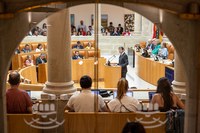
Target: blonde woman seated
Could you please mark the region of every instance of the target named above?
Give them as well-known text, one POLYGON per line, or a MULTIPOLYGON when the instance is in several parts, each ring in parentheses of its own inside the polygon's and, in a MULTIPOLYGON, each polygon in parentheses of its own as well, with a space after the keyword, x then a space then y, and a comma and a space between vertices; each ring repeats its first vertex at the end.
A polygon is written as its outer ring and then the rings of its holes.
POLYGON ((109 108, 111 112, 133 112, 137 110, 137 108, 136 110, 138 104, 139 104, 138 100, 132 97, 127 96, 126 93, 127 92, 129 87, 128 86, 128 82, 125 78, 121 78, 118 82, 117 87, 117 97, 109 102, 108 105, 109 108))
POLYGON ((26 66, 24 67, 33 66, 33 61, 31 55, 27 55, 24 65, 26 66))
POLYGON ((165 112, 170 110, 173 109, 177 109, 179 108, 184 109, 184 105, 180 99, 174 94, 170 83, 168 79, 165 77, 163 77, 159 79, 157 83, 158 84, 157 86, 157 90, 152 99, 152 104, 158 103, 157 104, 159 105, 159 109, 161 112, 165 112))

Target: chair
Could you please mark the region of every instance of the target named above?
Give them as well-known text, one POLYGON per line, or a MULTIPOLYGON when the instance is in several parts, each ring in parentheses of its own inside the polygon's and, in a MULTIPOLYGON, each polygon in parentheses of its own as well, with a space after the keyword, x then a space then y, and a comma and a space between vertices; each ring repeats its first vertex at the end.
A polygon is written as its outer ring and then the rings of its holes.
POLYGON ((88 58, 96 56, 95 55, 95 51, 88 51, 88 58))
POLYGON ((31 45, 31 49, 35 51, 39 43, 32 43, 31 45))
POLYGON ((141 48, 146 48, 146 43, 147 42, 143 41, 139 43, 139 44, 141 48))
POLYGON ((21 67, 22 67, 26 66, 24 65, 27 57, 27 55, 22 55, 21 58, 21 67))
POLYGON ((167 47, 166 45, 168 52, 168 59, 173 60, 174 58, 174 48, 172 44, 167 44, 167 47))
POLYGON ((39 54, 34 54, 33 57, 33 62, 35 66, 36 64, 36 59, 41 55, 39 54))

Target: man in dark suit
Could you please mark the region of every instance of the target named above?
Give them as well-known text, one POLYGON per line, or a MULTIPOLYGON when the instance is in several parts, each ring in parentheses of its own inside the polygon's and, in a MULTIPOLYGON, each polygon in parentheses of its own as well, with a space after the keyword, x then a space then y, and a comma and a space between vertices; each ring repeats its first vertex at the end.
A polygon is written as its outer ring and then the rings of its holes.
POLYGON ((84 47, 82 46, 80 41, 78 41, 77 44, 72 47, 74 49, 84 49, 84 47))
POLYGON ((120 23, 117 28, 118 33, 121 35, 122 35, 123 31, 123 26, 122 28, 120 23))
POLYGON ((39 64, 43 64, 47 62, 46 57, 47 56, 43 53, 41 53, 39 57, 36 58, 36 66, 39 64))
POLYGON ((124 47, 119 47, 118 49, 120 54, 119 58, 119 62, 118 65, 122 67, 121 73, 121 77, 126 78, 127 68, 128 63, 129 65, 128 58, 128 57, 126 53, 125 54, 125 50, 124 47))
POLYGON ((79 54, 79 51, 75 51, 75 55, 71 58, 74 60, 81 59, 83 59, 83 56, 79 54))

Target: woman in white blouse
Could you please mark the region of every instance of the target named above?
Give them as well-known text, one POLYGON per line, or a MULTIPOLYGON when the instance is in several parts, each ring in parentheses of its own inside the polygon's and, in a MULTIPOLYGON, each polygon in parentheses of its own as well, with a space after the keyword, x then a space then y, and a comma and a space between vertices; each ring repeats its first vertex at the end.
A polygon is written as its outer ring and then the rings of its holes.
POLYGON ((128 82, 125 78, 121 78, 118 82, 117 87, 117 97, 109 102, 108 105, 109 108, 111 112, 134 112, 138 109, 136 109, 138 104, 139 104, 138 100, 132 97, 127 96, 126 93, 127 92, 129 87, 128 86, 128 82))
POLYGON ((44 51, 42 44, 39 43, 36 49, 36 52, 39 52, 44 51))

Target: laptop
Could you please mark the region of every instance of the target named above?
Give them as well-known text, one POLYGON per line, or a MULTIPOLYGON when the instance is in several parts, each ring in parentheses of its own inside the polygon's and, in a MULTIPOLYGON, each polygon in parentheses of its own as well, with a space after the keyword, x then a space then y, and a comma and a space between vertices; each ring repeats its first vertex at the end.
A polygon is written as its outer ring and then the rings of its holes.
MULTIPOLYGON (((127 91, 126 95, 130 97, 133 97, 133 91, 127 91)), ((113 91, 113 98, 116 98, 117 96, 117 91, 113 91)))

